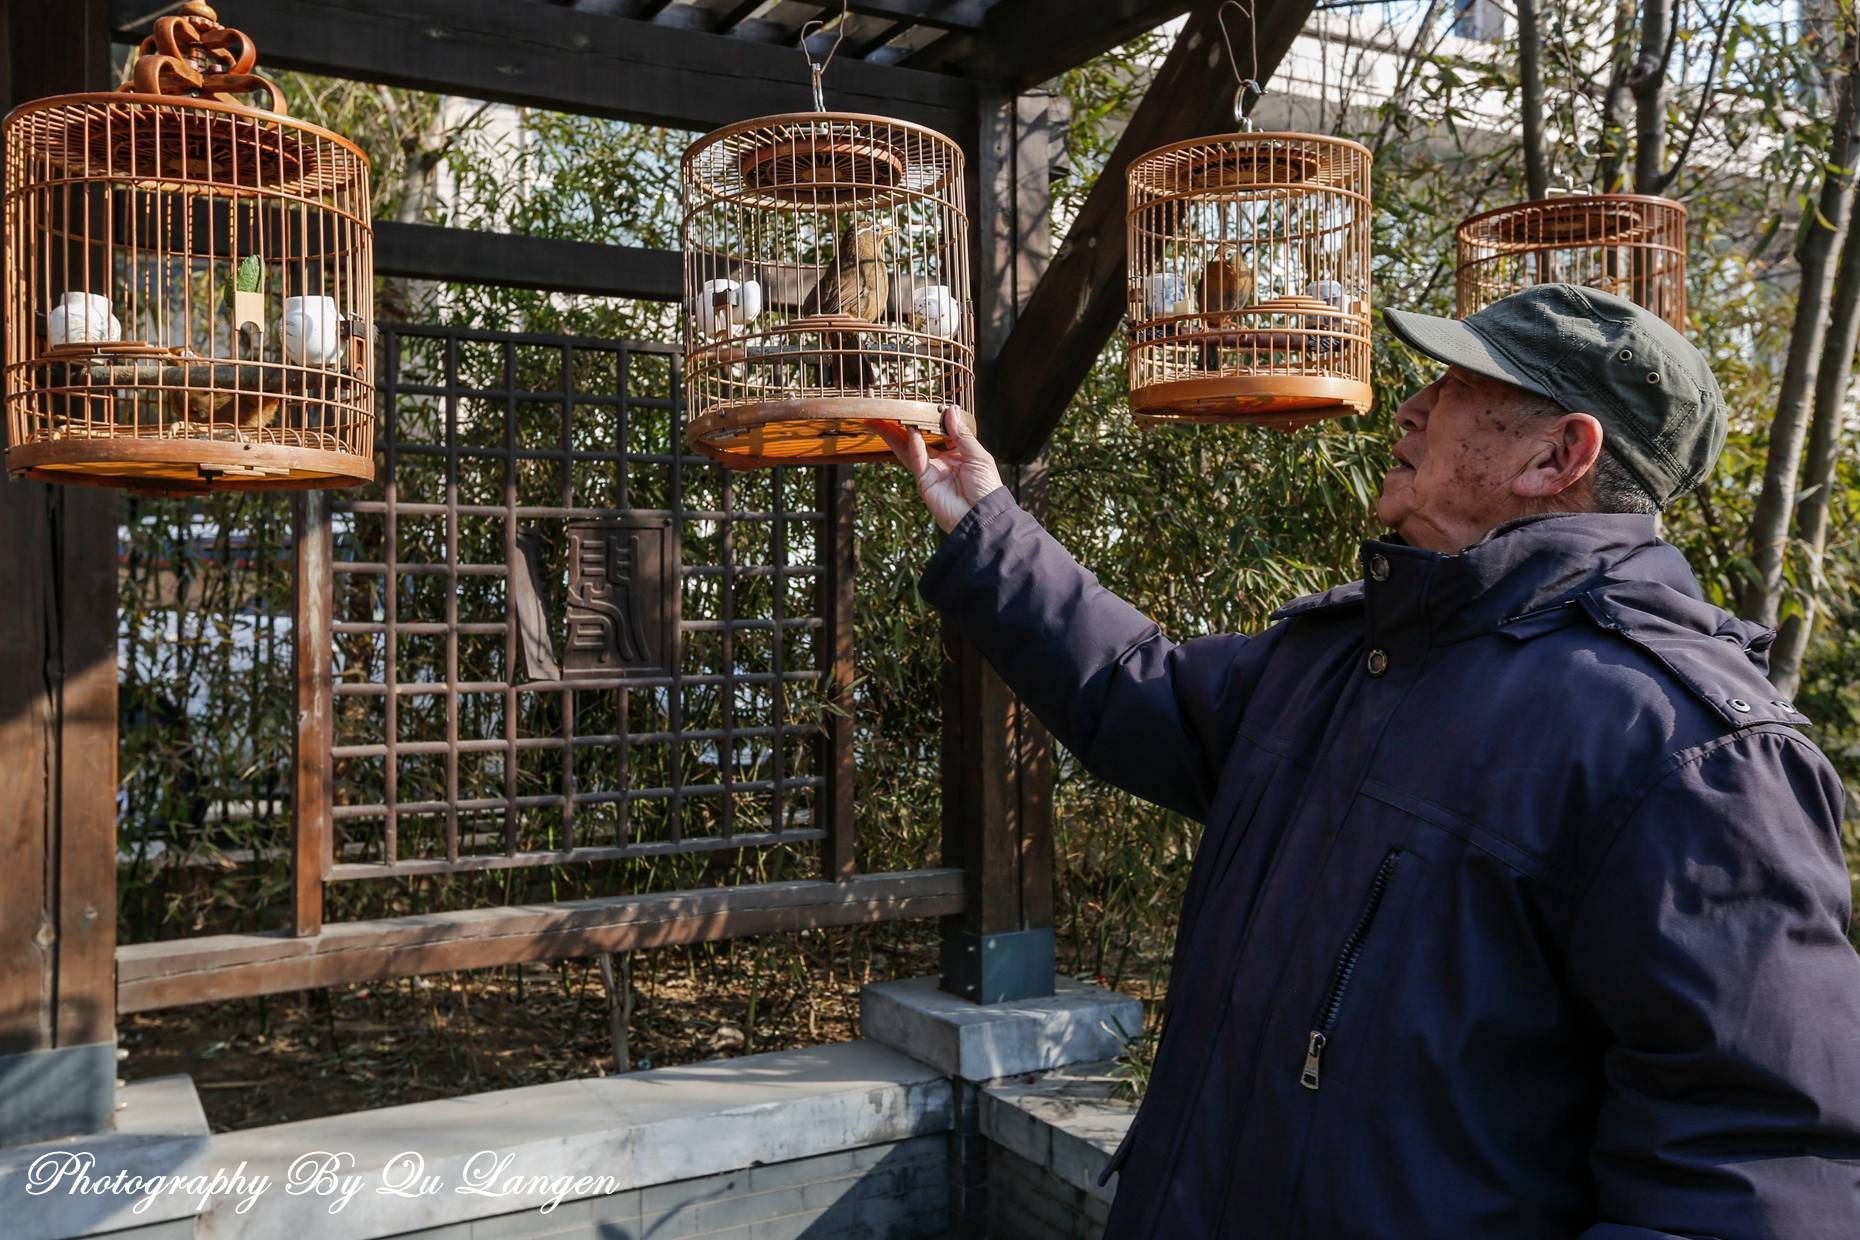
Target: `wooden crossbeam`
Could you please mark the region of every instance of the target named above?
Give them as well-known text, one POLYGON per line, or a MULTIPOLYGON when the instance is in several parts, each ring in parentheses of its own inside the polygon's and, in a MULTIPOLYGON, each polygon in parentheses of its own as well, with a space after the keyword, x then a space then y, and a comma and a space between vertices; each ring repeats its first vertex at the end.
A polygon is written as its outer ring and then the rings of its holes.
POLYGON ((978 29, 963 31, 935 41, 899 62, 904 66, 945 71, 986 80, 1012 91, 1024 90, 1045 81, 1191 9, 1191 0, 1096 0, 1088 5, 1062 3, 1055 0, 1001 0, 988 9, 978 29))
POLYGON ((116 951, 117 1000, 124 1013, 348 983, 800 930, 957 914, 964 906, 965 877, 958 869, 929 869, 850 877, 842 881, 808 880, 582 900, 555 904, 502 906, 325 925, 319 933, 299 937, 286 932, 214 935, 120 946, 116 951))
MULTIPOLYGON (((1083 204, 1067 236, 996 357, 986 363, 984 407, 995 410, 993 450, 1007 462, 1028 462, 1043 446, 1125 312, 1127 168, 1142 153, 1169 142, 1232 129, 1235 83, 1213 7, 1197 12, 1184 27, 1083 204)), ((1259 72, 1268 80, 1309 16, 1313 0, 1261 0, 1257 27, 1259 72)), ((1250 31, 1235 30, 1235 53, 1251 68, 1250 31)))
MULTIPOLYGON (((752 116, 808 109, 811 103, 805 65, 796 50, 754 40, 561 7, 494 0, 242 0, 228 18, 257 41, 263 68, 290 69, 558 111, 700 130, 752 116)), ((950 133, 964 133, 974 122, 974 87, 953 76, 848 60, 833 65, 827 83, 831 105, 838 110, 892 115, 950 133)), ((118 41, 137 42, 147 33, 148 0, 110 0, 111 23, 118 41)))
POLYGON ((716 28, 719 33, 726 33, 732 31, 742 22, 746 20, 762 7, 766 0, 739 0, 735 5, 719 12, 716 28))
POLYGON ((897 22, 954 31, 979 31, 982 27, 990 6, 977 0, 850 0, 849 9, 852 14, 882 18, 897 22))
POLYGON ((485 232, 468 229, 377 221, 375 267, 380 275, 453 282, 489 284, 563 292, 676 302, 682 295, 682 255, 675 251, 485 232))

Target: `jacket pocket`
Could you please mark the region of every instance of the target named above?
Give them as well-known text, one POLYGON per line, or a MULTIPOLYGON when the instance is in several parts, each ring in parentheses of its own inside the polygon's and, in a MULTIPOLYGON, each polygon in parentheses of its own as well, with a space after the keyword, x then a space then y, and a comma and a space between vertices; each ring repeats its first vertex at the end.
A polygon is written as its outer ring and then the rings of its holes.
POLYGON ((1400 847, 1391 847, 1384 856, 1375 873, 1351 931, 1337 957, 1322 1001, 1314 1017, 1307 1041, 1306 1052, 1299 1079, 1302 1086, 1313 1091, 1320 1089, 1322 1059, 1356 972, 1357 966, 1393 882, 1406 854, 1400 847))

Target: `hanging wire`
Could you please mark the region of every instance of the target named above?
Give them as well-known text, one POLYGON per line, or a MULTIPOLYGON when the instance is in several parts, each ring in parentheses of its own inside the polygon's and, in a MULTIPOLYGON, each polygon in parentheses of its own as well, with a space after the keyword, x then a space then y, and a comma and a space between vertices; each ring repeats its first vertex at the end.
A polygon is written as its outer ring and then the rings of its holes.
POLYGON ((1585 165, 1598 157, 1597 144, 1590 135, 1584 134, 1574 142, 1575 154, 1570 166, 1563 169, 1563 176, 1547 187, 1546 197, 1586 194, 1589 190, 1579 182, 1577 165, 1585 165))
POLYGON ((824 60, 816 62, 808 46, 808 40, 812 35, 825 29, 827 22, 823 19, 814 19, 804 24, 799 34, 799 46, 809 66, 815 111, 826 111, 822 82, 823 76, 844 39, 846 22, 849 16, 849 0, 842 0, 842 13, 836 25, 836 37, 824 60))
POLYGON ((1229 60, 1239 86, 1234 99, 1234 114, 1236 122, 1244 133, 1256 129, 1248 114, 1261 96, 1267 93, 1259 78, 1257 25, 1255 6, 1256 0, 1243 4, 1238 0, 1225 0, 1217 14, 1229 60), (1243 76, 1234 51, 1225 12, 1230 7, 1240 12, 1248 21, 1251 35, 1250 48, 1252 64, 1252 76, 1243 76))

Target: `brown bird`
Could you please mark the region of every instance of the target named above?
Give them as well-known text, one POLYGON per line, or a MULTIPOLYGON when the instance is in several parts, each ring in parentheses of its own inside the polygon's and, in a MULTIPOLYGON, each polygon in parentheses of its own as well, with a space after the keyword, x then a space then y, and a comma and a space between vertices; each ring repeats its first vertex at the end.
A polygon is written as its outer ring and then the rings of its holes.
MULTIPOLYGON (((841 315, 876 323, 889 307, 889 278, 884 251, 885 242, 897 233, 894 225, 886 220, 849 223, 838 242, 833 260, 801 307, 801 315, 841 315)), ((847 351, 860 349, 863 338, 853 333, 830 333, 823 336, 823 348, 834 352, 834 358, 824 367, 824 377, 831 386, 849 388, 847 351)), ((862 358, 858 386, 871 388, 877 380, 871 360, 862 358)))
POLYGON ((241 433, 254 433, 273 424, 281 404, 281 398, 274 394, 251 392, 241 394, 173 389, 165 394, 170 416, 190 431, 207 429, 222 430, 235 428, 241 433))
MULTIPOLYGON (((283 401, 279 394, 257 390, 230 391, 180 386, 167 389, 163 397, 175 432, 193 434, 209 429, 216 431, 235 429, 240 433, 255 433, 273 424, 283 401)), ((180 383, 219 383, 250 384, 254 389, 261 380, 248 370, 241 374, 235 367, 193 364, 175 376, 180 383)), ((247 329, 241 329, 242 348, 249 351, 254 347, 247 329)), ((192 362, 191 352, 185 356, 192 362)))
MULTIPOLYGON (((1239 331, 1242 322, 1240 315, 1217 315, 1210 311, 1239 310, 1251 304, 1255 294, 1255 277, 1253 271, 1240 260, 1239 248, 1232 244, 1222 244, 1208 261, 1201 274, 1197 290, 1197 300, 1203 314, 1204 330, 1218 332, 1239 331)), ((1220 343, 1218 339, 1204 342, 1201 347, 1201 370, 1212 372, 1220 371, 1220 343)))

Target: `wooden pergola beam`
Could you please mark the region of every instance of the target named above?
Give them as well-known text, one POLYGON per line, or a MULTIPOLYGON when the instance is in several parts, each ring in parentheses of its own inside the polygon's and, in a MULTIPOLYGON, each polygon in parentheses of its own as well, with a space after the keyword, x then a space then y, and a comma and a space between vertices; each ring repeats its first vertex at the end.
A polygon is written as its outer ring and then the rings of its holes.
MULTIPOLYGON (((888 20, 952 31, 978 31, 985 21, 989 6, 973 0, 849 0, 849 11, 855 15, 883 18, 888 20)), ((820 4, 829 14, 838 5, 820 4)))
MULTIPOLYGON (((550 110, 699 130, 757 115, 804 110, 811 104, 805 63, 794 48, 562 7, 493 0, 243 0, 227 18, 257 41, 263 68, 296 70, 550 110)), ((825 83, 834 109, 892 115, 954 134, 973 124, 975 88, 961 78, 847 59, 833 64, 825 83)), ((111 0, 112 27, 118 41, 137 42, 147 33, 148 0, 111 0)))
POLYGON ((680 252, 428 225, 376 221, 375 267, 379 275, 674 302, 682 297, 682 256, 680 252))
POLYGON ((1089 6, 1055 4, 1040 0, 1009 0, 990 11, 978 40, 977 75, 1018 91, 1044 82, 1190 10, 1192 0, 1101 0, 1089 6))
MULTIPOLYGON (((995 410, 993 449, 1004 461, 1029 461, 1041 450, 1125 312, 1127 168, 1142 153, 1169 142, 1232 128, 1235 79, 1212 7, 1194 13, 1163 63, 1079 211, 1066 238, 986 373, 994 379, 984 397, 984 407, 995 410)), ((1257 23, 1258 61, 1263 79, 1268 79, 1309 17, 1313 0, 1261 0, 1257 23)), ((1234 53, 1251 68, 1251 31, 1235 30, 1234 53)))
POLYGON ((901 62, 910 67, 934 69, 975 77, 1011 91, 1022 91, 1045 81, 1191 9, 1193 0, 1097 0, 1088 6, 1047 0, 1001 0, 988 9, 978 27, 934 41, 901 62))

